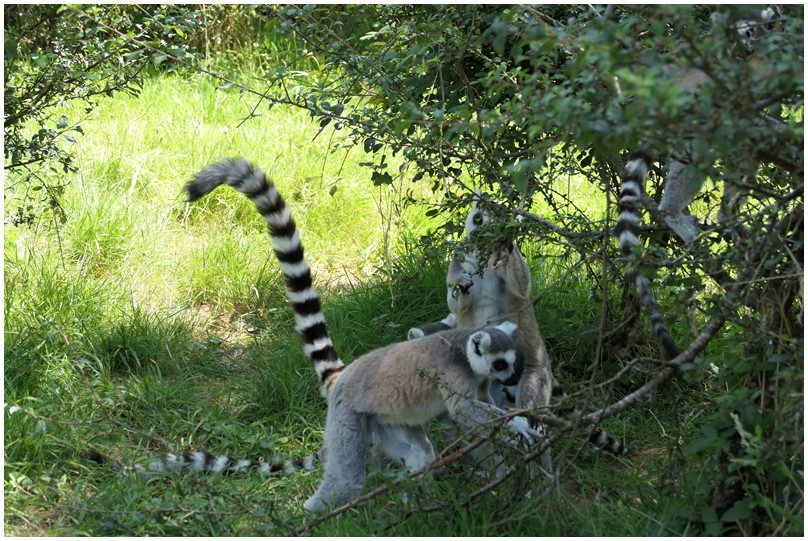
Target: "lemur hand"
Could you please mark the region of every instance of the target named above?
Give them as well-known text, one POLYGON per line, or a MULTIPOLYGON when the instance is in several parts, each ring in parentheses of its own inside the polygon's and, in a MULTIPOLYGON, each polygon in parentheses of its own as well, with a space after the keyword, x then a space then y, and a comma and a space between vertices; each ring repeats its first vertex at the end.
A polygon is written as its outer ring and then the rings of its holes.
POLYGON ((518 440, 511 440, 515 444, 520 440, 525 442, 529 447, 545 437, 542 432, 531 427, 527 418, 519 416, 510 419, 507 424, 508 430, 517 436, 518 440))

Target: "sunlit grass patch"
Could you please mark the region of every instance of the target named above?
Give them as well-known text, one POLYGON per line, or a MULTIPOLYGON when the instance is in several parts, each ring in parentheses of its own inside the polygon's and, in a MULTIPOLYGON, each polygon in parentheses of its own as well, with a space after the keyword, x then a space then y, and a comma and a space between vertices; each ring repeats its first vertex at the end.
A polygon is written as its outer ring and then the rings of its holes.
MULTIPOLYGON (((81 460, 83 451, 95 448, 127 462, 189 447, 244 457, 300 457, 320 448, 326 408, 300 344, 263 221, 243 195, 223 187, 195 204, 184 202, 183 186, 200 169, 221 157, 242 155, 265 170, 283 193, 300 228, 335 345, 346 362, 378 347, 405 339, 408 328, 446 316, 446 253, 425 252, 416 239, 441 223, 427 219, 423 205, 401 209, 401 187, 373 187, 359 150, 330 152, 342 132, 322 132, 303 112, 277 107, 269 109, 233 89, 221 89, 202 76, 149 78, 139 98, 115 96, 101 102, 77 146, 79 170, 71 179, 62 202, 66 221, 58 228, 8 228, 5 239, 6 531, 10 533, 120 535, 289 535, 307 521, 301 505, 316 487, 321 470, 280 478, 225 478, 177 473, 153 482, 119 475, 81 460)), ((585 459, 575 471, 578 486, 573 497, 549 504, 538 489, 530 495, 518 478, 469 505, 462 497, 487 483, 457 464, 442 476, 396 487, 372 504, 312 530, 319 534, 476 535, 485 534, 638 534, 648 525, 624 501, 621 491, 635 491, 632 465, 593 455, 576 440, 568 446, 585 459)), ((556 359, 560 379, 585 375, 597 342, 602 292, 582 271, 566 269, 563 250, 524 240, 520 242, 533 270, 538 322, 556 359)), ((675 404, 654 419, 639 409, 608 421, 606 428, 632 446, 646 447, 671 436, 661 429, 676 423, 675 404)), ((374 471, 367 488, 383 487, 401 472, 374 471)), ((578 205, 596 210, 603 202, 583 197, 578 205)), ((639 481, 644 491, 656 479, 654 474, 639 481)), ((434 198, 423 185, 422 200, 434 198)), ((605 294, 620 295, 616 284, 605 294)))

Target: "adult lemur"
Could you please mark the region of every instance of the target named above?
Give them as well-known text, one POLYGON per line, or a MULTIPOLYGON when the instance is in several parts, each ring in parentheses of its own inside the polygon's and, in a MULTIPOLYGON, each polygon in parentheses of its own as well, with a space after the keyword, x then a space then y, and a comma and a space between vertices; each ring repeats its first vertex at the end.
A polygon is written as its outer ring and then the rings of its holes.
MULTIPOLYGON (((460 250, 455 252, 446 277, 447 298, 450 314, 441 321, 410 329, 408 336, 411 339, 448 329, 459 328, 474 328, 504 320, 511 320, 518 323, 517 340, 525 356, 525 369, 517 386, 493 384, 492 395, 496 404, 501 407, 515 406, 519 409, 543 408, 550 405, 551 397, 563 400, 565 393, 555 380, 550 357, 538 327, 532 302, 532 280, 529 268, 517 245, 509 241, 496 248, 489 257, 481 274, 480 263, 481 253, 475 250, 469 252, 460 250)), ((480 227, 490 221, 490 214, 481 207, 481 195, 478 191, 474 197, 472 209, 465 221, 465 241, 469 242, 480 227)), ((627 450, 620 441, 600 429, 594 429, 590 434, 590 442, 602 449, 618 454, 625 454, 627 450)), ((546 469, 550 467, 548 454, 541 458, 546 469)))
MULTIPOLYGON (((478 273, 479 254, 459 252, 455 254, 447 276, 449 316, 441 321, 410 330, 411 338, 443 329, 477 325, 507 317, 519 321, 519 337, 528 344, 525 373, 516 394, 505 387, 499 397, 499 404, 514 399, 519 407, 548 404, 549 381, 553 381, 549 356, 538 329, 529 298, 530 290, 530 274, 518 248, 501 247, 490 256, 482 276, 478 273)), ((704 184, 704 177, 694 178, 687 165, 699 158, 689 141, 685 141, 668 163, 668 173, 662 199, 658 208, 670 228, 687 243, 693 241, 699 233, 693 219, 683 213, 704 184)), ((623 174, 616 232, 622 254, 628 257, 639 243, 639 211, 645 178, 650 167, 648 158, 642 153, 634 153, 623 174)), ((640 299, 649 310, 654 331, 669 359, 678 355, 678 349, 662 319, 647 278, 631 263, 626 277, 638 287, 640 299)), ((662 71, 676 84, 688 92, 696 92, 702 85, 711 83, 710 76, 700 69, 665 66, 662 71)), ((755 18, 736 22, 736 29, 746 43, 755 36, 757 28, 772 21, 778 15, 775 9, 767 9, 757 13, 755 18)), ((476 200, 466 222, 466 238, 470 238, 475 229, 487 220, 487 215, 479 209, 476 200)), ((625 449, 620 443, 600 430, 592 434, 594 443, 621 454, 625 449)), ((733 185, 726 185, 720 218, 732 212, 739 199, 733 185)), ((554 385, 553 395, 562 395, 563 391, 554 385)))
MULTIPOLYGON (((677 147, 673 149, 667 164, 667 171, 663 193, 657 209, 673 232, 686 243, 693 242, 699 233, 694 218, 683 213, 701 189, 705 181, 705 175, 695 176, 690 170, 690 165, 705 160, 691 140, 686 139, 677 143, 677 147)), ((714 75, 695 67, 682 67, 671 64, 660 67, 664 78, 669 79, 669 84, 680 88, 686 93, 696 95, 704 88, 715 83, 714 75)), ((768 27, 780 14, 778 9, 772 7, 751 13, 754 17, 736 21, 734 26, 747 55, 751 52, 760 27, 768 27)), ((732 214, 741 197, 736 188, 736 183, 741 179, 733 179, 735 183, 725 184, 721 207, 718 217, 720 222, 732 214)), ((638 185, 641 194, 644 177, 640 178, 637 174, 637 167, 649 168, 648 158, 643 154, 636 154, 631 157, 622 184, 633 183, 638 185), (637 160, 643 160, 645 164, 640 164, 637 160)), ((747 156, 740 156, 733 159, 742 165, 736 169, 741 174, 757 171, 757 164, 748 163, 747 156)), ((782 129, 774 119, 758 119, 758 126, 767 128, 775 133, 782 129)), ((759 60, 751 56, 744 61, 754 63, 759 60)))
MULTIPOLYGON (((695 241, 699 233, 695 218, 684 213, 700 191, 706 179, 704 175, 694 175, 691 165, 705 160, 691 140, 684 140, 672 152, 667 164, 667 171, 663 193, 659 204, 656 209, 670 229, 687 245, 695 241)), ((618 206, 618 215, 615 231, 622 256, 628 258, 641 244, 639 237, 640 215, 645 181, 651 166, 650 158, 643 152, 634 152, 626 165, 622 177, 618 206)), ((664 323, 650 285, 650 280, 640 273, 634 262, 630 260, 628 265, 627 280, 636 286, 639 299, 649 312, 653 332, 660 342, 666 356, 671 359, 679 355, 679 350, 664 323)), ((703 88, 714 83, 712 76, 699 68, 683 68, 673 65, 663 66, 662 73, 670 79, 670 84, 680 87, 682 91, 695 95, 703 88)), ((746 47, 756 35, 758 27, 767 25, 779 16, 779 10, 768 8, 754 13, 754 18, 737 21, 734 27, 746 47)), ((724 183, 724 191, 718 216, 719 222, 723 222, 736 213, 744 198, 737 187, 742 178, 736 178, 724 183)), ((744 155, 734 158, 735 170, 740 177, 757 172, 758 165, 744 155)), ((758 127, 765 127, 775 133, 782 129, 777 121, 764 117, 757 120, 758 127)))
MULTIPOLYGON (((295 311, 296 328, 303 340, 305 351, 317 373, 321 392, 329 400, 325 434, 325 474, 318 491, 304 503, 307 510, 316 511, 347 502, 359 493, 364 485, 366 465, 371 444, 386 457, 402 461, 410 471, 418 471, 435 459, 435 452, 424 423, 446 411, 453 420, 469 430, 478 429, 506 412, 495 406, 489 392, 489 382, 512 386, 522 371, 522 360, 513 336, 519 332, 515 323, 505 322, 478 329, 465 328, 431 335, 417 340, 398 343, 367 353, 346 366, 339 357, 328 334, 319 296, 314 288, 298 230, 289 209, 275 187, 260 169, 254 168, 242 159, 222 161, 203 170, 186 187, 190 201, 195 201, 225 183, 248 196, 268 224, 273 248, 286 279, 287 295, 295 311)), ((521 419, 511 419, 506 426, 510 432, 528 437, 537 436, 521 419)))
MULTIPOLYGON (((446 278, 449 315, 441 321, 410 329, 407 337, 411 339, 452 328, 474 328, 508 319, 518 323, 518 340, 525 353, 525 370, 518 386, 506 388, 495 385, 491 393, 498 405, 513 403, 522 408, 542 407, 549 404, 553 379, 551 361, 538 328, 531 299, 532 281, 530 271, 518 247, 509 242, 498 247, 491 253, 481 273, 481 253, 475 250, 467 251, 458 250, 454 253, 446 278)), ((478 229, 489 221, 489 214, 480 207, 480 192, 474 196, 473 207, 465 221, 465 241, 470 241, 478 229)))

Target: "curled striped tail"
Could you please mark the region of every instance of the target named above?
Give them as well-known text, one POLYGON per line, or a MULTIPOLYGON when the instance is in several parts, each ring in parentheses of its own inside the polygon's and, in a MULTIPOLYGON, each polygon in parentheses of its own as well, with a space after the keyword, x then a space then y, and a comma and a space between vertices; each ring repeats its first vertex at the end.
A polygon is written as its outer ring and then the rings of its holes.
MULTIPOLYGON (((639 237, 639 227, 640 221, 639 212, 644 183, 650 167, 650 159, 643 152, 633 152, 623 174, 618 207, 619 213, 615 230, 621 254, 625 257, 630 257, 636 246, 642 246, 639 237)), ((630 260, 626 278, 636 285, 638 295, 642 303, 649 311, 652 329, 662 346, 667 357, 671 359, 678 355, 679 351, 663 321, 659 308, 650 286, 650 279, 640 273, 635 263, 630 260)))
POLYGON ((275 186, 260 169, 252 166, 243 158, 223 160, 204 169, 185 186, 189 203, 198 200, 222 184, 226 184, 247 196, 254 204, 267 223, 274 252, 278 259, 286 282, 287 296, 294 310, 297 330, 304 343, 304 351, 309 358, 317 374, 321 394, 325 397, 345 366, 339 357, 328 334, 319 296, 313 286, 311 272, 305 258, 299 232, 293 219, 289 208, 275 186))

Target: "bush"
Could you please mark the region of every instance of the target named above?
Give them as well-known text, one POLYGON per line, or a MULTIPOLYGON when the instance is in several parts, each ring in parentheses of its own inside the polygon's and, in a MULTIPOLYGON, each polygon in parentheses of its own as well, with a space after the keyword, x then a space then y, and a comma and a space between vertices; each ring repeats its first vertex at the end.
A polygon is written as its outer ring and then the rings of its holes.
MULTIPOLYGON (((350 134, 347 144, 365 151, 372 184, 385 185, 406 174, 442 193, 444 201, 432 214, 446 213, 448 233, 458 229, 450 210, 467 204, 471 186, 488 186, 506 217, 520 210, 524 223, 509 222, 507 234, 528 237, 544 253, 561 254, 566 265, 582 265, 591 280, 618 284, 615 251, 602 237, 609 230, 627 151, 641 148, 659 156, 696 156, 686 170, 695 179, 710 177, 690 208, 704 230, 697 242, 684 246, 664 231, 654 234, 642 262, 644 271, 656 276, 659 289, 676 293, 660 299, 669 317, 689 319, 695 346, 672 367, 658 366, 644 376, 656 385, 679 373, 692 383, 729 391, 704 421, 702 437, 685 449, 686 457, 710 452, 715 473, 701 490, 686 521, 712 533, 801 533, 803 364, 802 277, 803 211, 803 7, 791 6, 769 23, 744 23, 759 15, 751 6, 724 6, 717 10, 691 6, 606 7, 396 6, 276 7, 281 27, 302 42, 298 58, 317 57, 317 70, 290 62, 270 74, 279 92, 266 97, 309 110, 324 129, 329 124, 350 134), (562 187, 575 175, 582 175, 604 202, 602 215, 581 210, 562 187), (671 82, 669 74, 694 72, 710 81, 693 93, 671 82), (699 358, 694 353, 716 338, 733 337, 744 344, 728 355, 710 348, 699 358), (736 205, 730 220, 719 224, 718 207, 736 205), (396 172, 388 163, 391 155, 405 158, 396 172), (525 211, 539 207, 550 220, 525 211)), ((634 330, 622 331, 623 314, 603 315, 604 320, 622 322, 599 330, 604 352, 630 345, 634 330)), ((648 193, 660 194, 662 174, 655 172, 648 193)), ((653 217, 664 225, 654 205, 648 205, 653 217)), ((676 336, 688 334, 685 326, 674 326, 676 336)))
POLYGON ((76 170, 69 145, 82 130, 80 118, 70 118, 61 111, 62 106, 71 102, 81 102, 87 115, 101 96, 110 96, 115 92, 138 93, 143 76, 153 70, 177 67, 174 61, 185 58, 188 34, 199 25, 199 14, 193 9, 181 6, 77 6, 19 4, 4 6, 5 47, 4 52, 4 151, 6 180, 7 216, 11 224, 32 223, 46 210, 52 210, 62 219, 59 204, 69 173, 76 170), (13 203, 9 205, 9 191, 14 193, 13 203))

